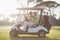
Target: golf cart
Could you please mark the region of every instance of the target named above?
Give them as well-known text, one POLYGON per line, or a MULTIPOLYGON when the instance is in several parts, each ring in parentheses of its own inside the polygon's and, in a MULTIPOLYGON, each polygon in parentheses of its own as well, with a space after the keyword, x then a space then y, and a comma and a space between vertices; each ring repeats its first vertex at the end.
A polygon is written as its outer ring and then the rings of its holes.
MULTIPOLYGON (((49 28, 47 28, 42 25, 40 25, 41 21, 42 14, 43 10, 42 8, 19 8, 19 10, 37 10, 41 11, 39 19, 38 26, 36 27, 28 28, 27 32, 22 31, 24 32, 19 32, 19 34, 36 34, 40 37, 44 37, 48 32, 49 34, 49 31, 51 27, 50 25, 49 28)), ((18 34, 18 33, 13 31, 12 29, 10 32, 10 36, 17 36, 18 34)))

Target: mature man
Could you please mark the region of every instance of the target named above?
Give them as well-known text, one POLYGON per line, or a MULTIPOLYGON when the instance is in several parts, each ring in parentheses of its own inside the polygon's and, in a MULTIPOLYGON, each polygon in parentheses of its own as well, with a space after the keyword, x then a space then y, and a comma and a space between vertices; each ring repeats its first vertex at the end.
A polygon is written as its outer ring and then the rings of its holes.
POLYGON ((32 22, 32 18, 31 17, 33 16, 31 11, 30 14, 25 14, 24 18, 25 16, 25 20, 23 24, 23 31, 27 32, 29 27, 33 27, 31 26, 35 23, 32 22))

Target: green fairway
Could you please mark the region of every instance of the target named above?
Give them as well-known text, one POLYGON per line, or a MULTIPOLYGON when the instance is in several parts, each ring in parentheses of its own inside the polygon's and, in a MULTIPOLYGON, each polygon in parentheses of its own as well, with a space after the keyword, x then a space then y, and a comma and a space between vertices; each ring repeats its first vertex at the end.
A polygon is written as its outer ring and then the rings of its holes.
POLYGON ((50 33, 46 35, 47 36, 42 38, 41 36, 41 38, 37 36, 39 35, 20 35, 20 38, 14 37, 10 37, 9 34, 9 30, 7 29, 0 29, 0 40, 60 40, 60 27, 53 27, 55 28, 51 28, 50 33))

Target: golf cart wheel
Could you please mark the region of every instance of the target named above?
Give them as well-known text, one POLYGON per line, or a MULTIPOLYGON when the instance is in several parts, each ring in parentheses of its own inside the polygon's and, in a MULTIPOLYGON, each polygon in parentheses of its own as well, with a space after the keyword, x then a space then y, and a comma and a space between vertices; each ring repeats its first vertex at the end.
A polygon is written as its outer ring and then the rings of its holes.
POLYGON ((17 35, 18 34, 12 31, 10 31, 9 35, 12 37, 16 37, 17 35))
POLYGON ((38 36, 41 37, 45 37, 45 31, 41 30, 40 32, 39 30, 38 36))

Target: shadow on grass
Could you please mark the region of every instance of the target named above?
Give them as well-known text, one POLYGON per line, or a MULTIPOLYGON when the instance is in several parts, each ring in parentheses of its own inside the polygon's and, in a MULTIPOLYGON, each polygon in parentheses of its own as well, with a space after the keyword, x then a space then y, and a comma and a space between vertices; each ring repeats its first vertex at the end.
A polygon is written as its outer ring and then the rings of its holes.
POLYGON ((10 37, 10 40, 59 40, 54 38, 42 37, 19 37, 21 38, 15 37, 10 37))

